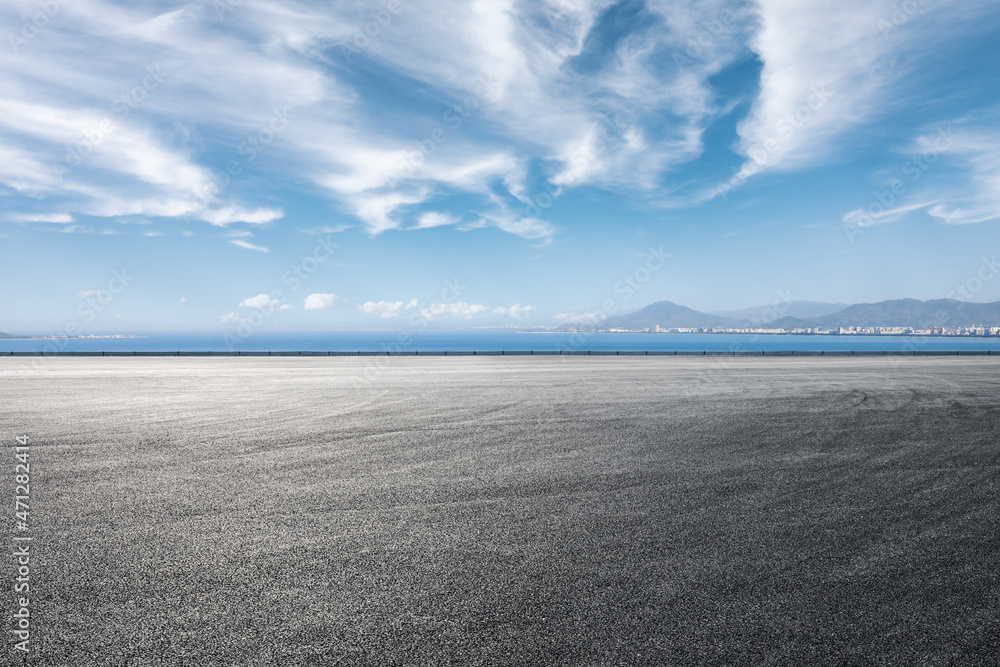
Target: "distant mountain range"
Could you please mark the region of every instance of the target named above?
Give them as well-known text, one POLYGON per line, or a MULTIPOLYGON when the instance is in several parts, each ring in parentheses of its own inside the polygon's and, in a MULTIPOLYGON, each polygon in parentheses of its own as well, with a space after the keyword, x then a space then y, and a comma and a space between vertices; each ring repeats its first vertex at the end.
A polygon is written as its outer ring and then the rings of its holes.
MULTIPOLYGON (((784 317, 791 317, 803 319, 820 317, 835 313, 849 306, 849 304, 839 303, 827 303, 803 300, 780 304, 780 315, 784 317)), ((727 311, 709 311, 709 314, 726 318, 741 320, 759 321, 764 318, 773 319, 779 307, 772 304, 768 304, 743 309, 727 311)))
POLYGON ((771 325, 780 328, 817 327, 826 328, 856 326, 861 327, 884 326, 897 326, 923 329, 934 327, 967 327, 975 325, 1000 326, 1000 302, 988 303, 974 303, 948 299, 921 301, 914 299, 901 299, 868 304, 855 304, 828 315, 805 319, 786 317, 774 321, 771 325))
POLYGON ((662 328, 778 328, 783 329, 804 328, 873 327, 911 327, 917 329, 940 327, 1000 326, 1000 302, 988 303, 972 303, 949 299, 922 301, 914 299, 901 299, 874 303, 847 305, 812 302, 794 302, 719 313, 704 313, 667 301, 660 301, 632 313, 608 318, 598 326, 604 328, 642 329, 658 325, 662 328))
POLYGON ((13 336, 9 334, 2 332, 0 332, 0 339, 11 338, 13 338, 13 336))

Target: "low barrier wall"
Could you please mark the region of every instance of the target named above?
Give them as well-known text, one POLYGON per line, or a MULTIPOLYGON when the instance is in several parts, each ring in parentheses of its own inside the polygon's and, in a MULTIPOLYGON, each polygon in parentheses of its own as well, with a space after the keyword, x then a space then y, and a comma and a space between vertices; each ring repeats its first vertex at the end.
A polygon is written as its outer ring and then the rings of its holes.
POLYGON ((624 350, 620 351, 608 350, 538 350, 532 351, 510 350, 482 351, 0 351, 0 356, 104 356, 155 357, 176 356, 180 357, 297 356, 550 356, 555 355, 578 356, 810 356, 1000 356, 1000 350, 994 355, 992 350, 957 350, 945 351, 921 350, 913 351, 891 350, 825 351, 686 351, 682 350, 670 351, 654 350, 646 351, 624 350))

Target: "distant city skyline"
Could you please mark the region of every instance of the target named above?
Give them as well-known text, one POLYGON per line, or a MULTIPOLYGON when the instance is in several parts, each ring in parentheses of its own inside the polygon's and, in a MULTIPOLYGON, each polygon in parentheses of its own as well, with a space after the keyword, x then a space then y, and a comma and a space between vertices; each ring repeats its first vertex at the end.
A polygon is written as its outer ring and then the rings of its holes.
POLYGON ((1000 17, 993 2, 823 0, 801 5, 776 0, 468 3, 395 0, 328 4, 304 0, 211 3, 19 0, 1 6, 0 111, 0 277, 7 286, 0 330, 14 333, 184 331, 313 331, 372 328, 515 326, 555 327, 599 314, 624 314, 665 299, 708 313, 800 300, 852 304, 904 298, 1000 302, 1000 72, 995 68, 1000 17))
MULTIPOLYGON (((777 300, 771 303, 734 311, 705 313, 668 301, 662 301, 624 312, 600 309, 564 320, 558 325, 533 324, 528 322, 494 324, 472 323, 445 326, 434 316, 435 306, 402 308, 411 311, 405 319, 387 318, 382 326, 351 327, 325 330, 332 332, 387 331, 397 333, 402 338, 426 331, 477 331, 500 330, 531 332, 692 333, 770 334, 793 333, 849 335, 956 336, 1000 337, 1000 302, 982 303, 952 299, 925 301, 907 299, 854 304, 777 300)), ((83 301, 75 319, 56 331, 0 331, 0 340, 19 338, 129 338, 171 330, 90 330, 84 324, 96 320, 103 308, 102 302, 113 303, 113 294, 94 292, 83 301)), ((264 293, 253 305, 251 315, 234 323, 232 331, 217 332, 234 348, 247 342, 258 332, 265 331, 267 322, 281 308, 271 308, 263 302, 272 299, 264 293)), ((614 302, 608 299, 602 307, 614 309, 614 302)), ((295 333, 272 328, 271 333, 295 333)), ((315 333, 325 329, 298 330, 315 333)), ((194 331, 172 330, 181 334, 194 331)), ((440 302, 438 310, 448 307, 440 302)))

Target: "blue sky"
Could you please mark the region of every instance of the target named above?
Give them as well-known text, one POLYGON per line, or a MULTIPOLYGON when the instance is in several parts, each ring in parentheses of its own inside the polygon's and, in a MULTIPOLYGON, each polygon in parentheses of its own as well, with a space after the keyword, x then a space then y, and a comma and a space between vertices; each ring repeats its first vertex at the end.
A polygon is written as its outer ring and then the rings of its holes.
POLYGON ((701 310, 734 309, 789 298, 836 302, 867 302, 894 298, 1000 300, 995 256, 1000 250, 1000 13, 987 1, 880 0, 630 1, 399 0, 331 3, 282 0, 129 3, 106 0, 8 0, 0 8, 0 277, 6 286, 0 330, 15 332, 166 330, 230 331, 242 325, 278 331, 408 327, 418 320, 444 328, 499 324, 548 325, 634 309, 665 298, 701 310))

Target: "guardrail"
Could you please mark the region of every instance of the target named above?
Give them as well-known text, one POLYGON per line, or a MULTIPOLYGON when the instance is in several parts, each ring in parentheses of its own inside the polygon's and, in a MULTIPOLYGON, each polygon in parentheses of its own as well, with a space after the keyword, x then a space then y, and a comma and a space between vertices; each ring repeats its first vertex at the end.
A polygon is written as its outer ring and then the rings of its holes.
POLYGON ((813 356, 1000 356, 1000 350, 924 350, 909 351, 895 350, 819 351, 776 350, 762 351, 690 351, 678 350, 670 351, 652 350, 646 351, 624 350, 513 350, 481 351, 279 351, 65 351, 0 351, 0 356, 46 356, 151 357, 256 357, 265 356, 279 357, 294 356, 551 356, 555 355, 576 356, 778 356, 786 357, 813 356))

